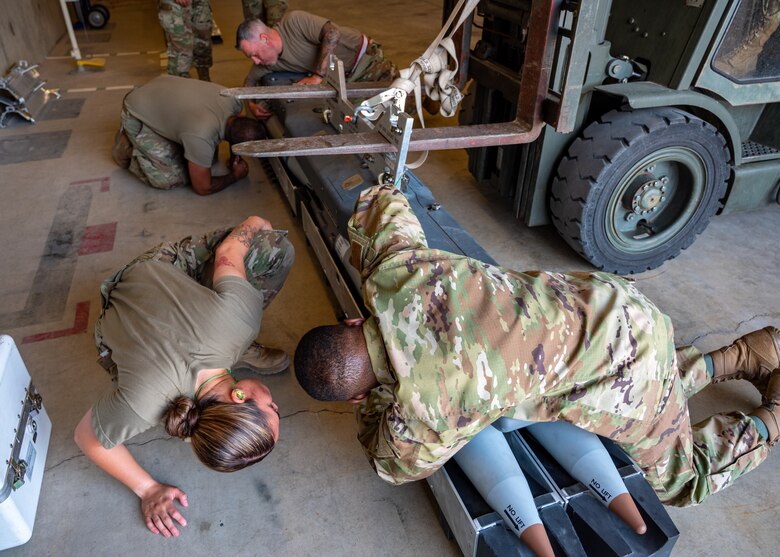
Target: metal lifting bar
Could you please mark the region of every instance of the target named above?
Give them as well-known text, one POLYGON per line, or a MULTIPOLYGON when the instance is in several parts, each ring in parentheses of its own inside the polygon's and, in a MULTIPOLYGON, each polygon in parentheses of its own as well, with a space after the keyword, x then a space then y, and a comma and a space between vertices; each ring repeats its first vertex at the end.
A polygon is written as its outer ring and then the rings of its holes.
MULTIPOLYGON (((326 83, 316 85, 294 86, 275 86, 230 88, 222 90, 221 95, 232 96, 239 99, 263 99, 267 100, 278 99, 300 99, 335 98, 339 95, 338 91, 326 83)), ((375 95, 387 90, 388 84, 384 82, 363 82, 359 83, 346 83, 346 98, 363 98, 375 95)))
MULTIPOLYGON (((561 1, 533 0, 529 19, 527 42, 520 84, 516 119, 510 122, 464 126, 455 126, 432 129, 418 128, 413 130, 407 146, 408 151, 440 150, 526 143, 533 141, 538 137, 545 122, 542 117, 542 103, 547 99, 561 1)), ((397 152, 397 148, 375 130, 358 132, 323 136, 275 139, 242 143, 232 147, 235 154, 254 157, 265 157, 397 152)), ((339 97, 338 82, 334 83, 333 72, 330 68, 327 77, 330 86, 278 86, 226 89, 221 94, 244 99, 335 98, 339 97)), ((376 83, 364 84, 356 83, 344 85, 344 96, 351 98, 363 98, 373 96, 388 88, 377 89, 376 83)))

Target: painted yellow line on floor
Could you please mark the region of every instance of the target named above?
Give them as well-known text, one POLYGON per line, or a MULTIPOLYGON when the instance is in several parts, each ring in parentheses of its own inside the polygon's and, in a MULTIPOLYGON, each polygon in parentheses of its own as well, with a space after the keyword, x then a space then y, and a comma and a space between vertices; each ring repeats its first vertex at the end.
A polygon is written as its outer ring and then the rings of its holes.
MULTIPOLYGON (((98 57, 109 57, 114 56, 118 57, 125 56, 152 55, 156 55, 166 51, 162 50, 152 50, 150 51, 136 51, 112 53, 99 53, 86 55, 82 55, 82 59, 86 59, 98 57)), ((55 60, 72 59, 72 55, 67 55, 63 56, 47 56, 46 60, 55 60)))
POLYGON ((74 88, 65 90, 64 92, 69 93, 80 93, 91 92, 104 91, 127 90, 133 89, 137 86, 133 85, 121 85, 117 86, 98 87, 82 88, 74 88))

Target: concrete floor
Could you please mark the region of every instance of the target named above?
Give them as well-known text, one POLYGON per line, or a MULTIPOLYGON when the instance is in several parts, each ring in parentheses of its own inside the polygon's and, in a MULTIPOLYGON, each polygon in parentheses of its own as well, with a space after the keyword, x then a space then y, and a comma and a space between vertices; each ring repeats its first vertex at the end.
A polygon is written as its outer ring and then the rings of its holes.
MULTIPOLYGON (((184 513, 189 523, 180 538, 167 540, 150 534, 141 521, 137 497, 89 463, 72 442, 72 429, 88 407, 111 384, 96 363, 91 331, 98 314, 98 285, 105 276, 153 244, 241 221, 249 212, 264 215, 278 228, 288 228, 299 256, 285 288, 265 316, 259 340, 292 352, 300 335, 313 326, 334 321, 338 311, 285 200, 255 160, 249 178, 212 197, 200 198, 189 189, 156 192, 113 164, 110 151, 126 86, 138 86, 161 72, 159 52, 165 48, 153 0, 107 0, 112 15, 107 30, 79 35, 83 54, 109 53, 104 70, 76 72, 64 37, 39 68, 49 85, 65 91, 64 99, 85 99, 78 118, 16 124, 0 131, 0 140, 36 133, 71 130, 67 147, 60 158, 1 165, 3 198, 0 208, 0 234, 6 239, 0 277, 0 331, 14 336, 54 425, 32 541, 3 555, 290 555, 460 555, 458 547, 445 538, 426 487, 421 483, 394 488, 379 481, 366 462, 356 440, 350 406, 318 403, 305 396, 289 372, 267 380, 282 414, 282 439, 273 453, 260 465, 224 476, 200 466, 185 443, 167 437, 159 428, 131 441, 130 450, 157 479, 183 488, 191 503, 184 513), (67 255, 54 266, 43 255, 55 224, 64 222, 74 231, 73 242, 60 247, 67 255), (83 231, 97 239, 90 249, 80 237, 83 231), (76 317, 88 307, 88 324, 76 317), (46 332, 46 340, 23 339, 46 332)), ((638 286, 672 316, 680 343, 694 342, 704 350, 713 349, 752 329, 780 322, 780 246, 780 210, 776 208, 716 218, 690 249, 661 268, 637 276, 638 286)), ((503 200, 473 184, 463 152, 435 153, 417 173, 449 210, 500 263, 519 269, 578 270, 590 267, 569 250, 550 227, 528 229, 514 221, 503 200)), ((776 554, 780 516, 777 483, 780 461, 773 454, 761 468, 697 508, 668 510, 681 532, 674 556, 735 555, 754 557, 776 554)), ((382 42, 389 57, 402 66, 421 53, 438 31, 440 2, 423 0, 367 5, 339 0, 294 0, 290 6, 333 17, 337 23, 357 27, 382 42)), ((250 64, 232 47, 234 31, 241 18, 240 1, 212 2, 225 43, 214 47, 213 81, 239 87, 250 64)), ((760 398, 746 385, 733 383, 710 388, 692 402, 695 419, 723 409, 750 411, 760 398)))

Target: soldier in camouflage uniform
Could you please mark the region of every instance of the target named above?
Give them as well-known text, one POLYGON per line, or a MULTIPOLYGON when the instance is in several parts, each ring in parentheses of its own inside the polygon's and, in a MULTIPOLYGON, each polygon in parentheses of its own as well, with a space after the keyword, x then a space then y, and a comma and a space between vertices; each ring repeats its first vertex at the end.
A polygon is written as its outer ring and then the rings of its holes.
POLYGON ((278 24, 287 10, 288 2, 285 0, 242 0, 243 14, 245 19, 257 19, 262 21, 269 27, 273 27, 278 24))
POLYGON ((397 484, 424 478, 438 469, 484 427, 502 417, 528 421, 564 420, 617 442, 642 468, 662 501, 679 506, 698 503, 762 462, 768 455, 768 443, 778 440, 775 405, 780 399, 780 358, 780 331, 771 327, 744 336, 729 347, 704 355, 691 346, 675 350, 671 320, 626 279, 606 273, 519 273, 465 257, 428 248, 422 228, 401 191, 382 185, 362 192, 349 225, 352 263, 362 275, 364 302, 372 317, 310 330, 298 344, 294 365, 300 383, 311 395, 322 400, 348 400, 357 403, 358 437, 369 460, 381 479, 397 484), (748 416, 741 413, 720 414, 691 427, 686 400, 711 382, 737 378, 748 378, 765 396, 764 412, 748 416))
MULTIPOLYGON (((164 242, 142 254, 102 282, 100 287, 101 303, 100 317, 95 325, 95 342, 100 357, 99 362, 115 379, 116 367, 110 357, 110 349, 103 340, 101 320, 110 304, 111 293, 121 281, 123 276, 137 265, 149 261, 161 261, 171 264, 205 287, 212 288, 212 279, 215 249, 230 233, 234 228, 220 228, 196 238, 189 236, 178 242, 164 242)), ((244 261, 247 281, 263 295, 263 311, 267 308, 281 289, 294 261, 294 249, 288 239, 286 231, 261 231, 254 236, 244 261)), ((278 354, 272 357, 278 360, 278 354)))
MULTIPOLYGON (((236 47, 255 63, 244 82, 247 87, 259 86, 263 77, 274 72, 287 72, 301 74, 297 84, 320 84, 326 73, 331 53, 336 56, 344 63, 347 82, 390 81, 399 75, 396 66, 385 58, 380 44, 355 29, 339 26, 329 19, 303 11, 297 10, 286 14, 278 25, 273 28, 256 19, 245 20, 236 31, 236 47)), ((266 119, 271 114, 263 103, 249 102, 249 109, 257 118, 266 119)))
POLYGON ((265 132, 261 124, 252 118, 238 116, 242 108, 240 100, 219 94, 223 87, 219 84, 166 75, 161 75, 131 92, 125 98, 121 115, 121 126, 116 136, 112 154, 116 163, 131 172, 147 185, 159 189, 170 189, 189 184, 199 195, 209 195, 220 191, 248 175, 248 164, 238 156, 232 156, 227 160, 228 174, 212 175, 212 167, 216 162, 219 145, 223 139, 233 144, 265 138, 265 132))
POLYGON ((171 75, 185 77, 189 77, 189 71, 193 63, 196 68, 199 78, 206 81, 210 80, 209 69, 213 65, 211 36, 213 16, 209 0, 159 0, 158 9, 158 17, 166 37, 168 61, 167 72, 171 75))
POLYGON ((280 290, 293 263, 294 251, 284 232, 273 230, 269 221, 253 215, 233 229, 223 228, 197 238, 189 237, 174 243, 166 242, 144 253, 101 284, 102 308, 94 331, 101 363, 116 381, 113 391, 104 394, 86 413, 75 429, 75 441, 89 459, 134 492, 140 499, 142 515, 149 530, 167 537, 180 535, 175 524, 187 525, 174 503, 175 499, 187 507, 186 494, 177 487, 157 482, 134 458, 125 445, 130 439, 162 423, 169 435, 189 440, 193 450, 202 463, 216 471, 231 472, 258 462, 272 450, 279 436, 279 416, 268 387, 256 376, 236 377, 233 372, 238 366, 262 374, 277 373, 287 368, 290 359, 280 350, 267 349, 253 342, 259 331, 263 313, 280 290), (235 362, 248 352, 252 362, 235 362))
POLYGON ((187 164, 183 150, 180 145, 164 138, 125 109, 120 114, 121 125, 115 140, 115 152, 121 152, 123 147, 125 152, 114 156, 115 160, 121 167, 126 168, 143 182, 157 189, 173 189, 189 183, 189 176, 187 172, 187 164), (134 146, 137 150, 137 156, 132 156, 134 146))

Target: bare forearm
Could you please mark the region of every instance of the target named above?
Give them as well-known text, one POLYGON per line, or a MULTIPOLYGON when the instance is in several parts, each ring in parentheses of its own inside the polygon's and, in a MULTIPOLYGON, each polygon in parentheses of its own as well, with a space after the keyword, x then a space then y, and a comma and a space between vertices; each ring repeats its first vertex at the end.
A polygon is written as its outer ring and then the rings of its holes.
POLYGON ((221 176, 211 176, 210 185, 209 190, 204 192, 194 188, 196 192, 201 195, 209 195, 223 190, 238 180, 232 172, 221 176))
POLYGON ((111 449, 105 449, 92 431, 91 420, 92 411, 89 410, 78 424, 74 433, 74 440, 84 454, 100 468, 132 490, 140 499, 141 510, 145 524, 152 533, 175 537, 179 536, 179 531, 174 522, 178 522, 181 526, 186 526, 186 521, 173 503, 177 499, 182 506, 187 507, 187 496, 180 488, 159 483, 146 472, 138 463, 124 445, 118 445, 111 449))
POLYGON ((320 76, 324 76, 327 70, 330 56, 335 50, 341 35, 339 28, 331 22, 327 22, 323 27, 321 37, 319 56, 320 56, 318 64, 314 72, 320 76))
POLYGON ((141 499, 149 488, 157 483, 138 463, 124 445, 119 445, 108 451, 101 446, 96 452, 88 455, 95 464, 133 491, 141 499))
POLYGON ((188 166, 190 178, 193 190, 200 195, 209 195, 220 191, 244 177, 248 174, 248 167, 245 161, 238 157, 233 156, 230 161, 228 167, 229 172, 222 176, 212 176, 210 167, 204 167, 189 161, 188 166))
POLYGON ((77 427, 75 437, 75 441, 84 454, 100 468, 126 486, 141 498, 148 489, 157 483, 138 463, 129 451, 124 445, 119 445, 111 449, 105 449, 100 443, 92 431, 91 424, 91 409, 84 417, 77 427))

